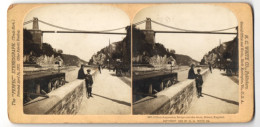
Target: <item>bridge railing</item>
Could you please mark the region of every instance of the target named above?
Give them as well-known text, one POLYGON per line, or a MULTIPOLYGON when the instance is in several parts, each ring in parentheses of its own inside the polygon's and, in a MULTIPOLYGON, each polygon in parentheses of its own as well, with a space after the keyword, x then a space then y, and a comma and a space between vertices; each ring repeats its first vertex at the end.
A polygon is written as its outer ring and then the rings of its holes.
POLYGON ((47 97, 39 97, 31 101, 25 105, 24 106, 24 113, 27 114, 76 114, 78 110, 82 100, 83 94, 83 88, 85 83, 84 80, 75 80, 63 86, 58 89, 47 94, 49 96, 47 97))
MULTIPOLYGON (((83 95, 84 90, 85 84, 85 80, 77 79, 73 81, 68 83, 67 83, 58 89, 52 91, 44 96, 40 96, 29 102, 24 105, 24 113, 27 114, 76 114, 78 111, 82 101, 83 95)), ((94 83, 99 73, 98 69, 93 69, 91 73, 92 77, 93 77, 94 83)))
POLYGON ((138 75, 134 74, 133 79, 133 94, 134 102, 139 100, 139 99, 144 97, 147 96, 155 96, 155 94, 177 83, 177 73, 164 72, 162 71, 160 72, 156 71, 153 71, 149 72, 144 73, 146 74, 140 73, 138 71, 138 75))

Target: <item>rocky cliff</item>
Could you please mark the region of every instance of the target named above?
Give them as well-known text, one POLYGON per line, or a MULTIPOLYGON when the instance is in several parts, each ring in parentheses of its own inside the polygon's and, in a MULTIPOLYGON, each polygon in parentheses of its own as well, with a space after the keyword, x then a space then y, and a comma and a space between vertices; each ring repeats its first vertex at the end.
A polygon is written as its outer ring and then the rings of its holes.
POLYGON ((238 67, 238 41, 237 37, 232 40, 227 42, 225 42, 214 48, 206 54, 203 57, 200 63, 202 64, 206 64, 210 63, 215 66, 226 66, 230 61, 230 64, 236 68, 238 67))
POLYGON ((86 64, 84 65, 89 64, 87 62, 81 59, 77 56, 68 54, 62 54, 61 57, 65 66, 80 66, 82 64, 86 64))
POLYGON ((106 65, 110 64, 110 66, 114 66, 115 65, 117 61, 121 61, 123 65, 129 66, 130 68, 131 56, 131 39, 130 41, 131 35, 130 26, 129 26, 127 27, 126 28, 127 34, 125 38, 121 41, 115 42, 113 42, 109 45, 103 48, 99 51, 93 55, 89 61, 89 64, 91 64, 98 65, 96 64, 106 65))
POLYGON ((186 55, 178 54, 176 54, 176 60, 178 65, 182 65, 189 66, 192 64, 196 64, 195 65, 199 64, 199 62, 186 55))

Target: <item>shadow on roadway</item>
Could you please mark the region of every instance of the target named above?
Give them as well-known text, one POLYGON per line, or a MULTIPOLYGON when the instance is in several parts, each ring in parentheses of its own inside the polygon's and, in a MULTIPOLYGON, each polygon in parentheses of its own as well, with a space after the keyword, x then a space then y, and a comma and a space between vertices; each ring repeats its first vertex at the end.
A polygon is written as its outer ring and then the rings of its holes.
POLYGON ((129 86, 131 87, 131 81, 127 80, 126 77, 120 76, 115 75, 117 74, 111 74, 109 75, 114 76, 118 77, 118 78, 129 86))
POLYGON ((114 99, 103 96, 93 93, 91 94, 105 99, 107 99, 113 101, 117 103, 122 104, 128 106, 132 106, 130 105, 132 104, 127 102, 114 99))
POLYGON ((237 105, 239 105, 239 102, 238 102, 231 100, 221 98, 211 95, 204 93, 202 93, 202 94, 213 98, 218 99, 222 101, 226 101, 225 102, 237 105))
POLYGON ((229 76, 225 73, 221 73, 221 75, 229 77, 230 79, 238 85, 239 84, 239 80, 237 76, 233 75, 235 76, 229 76))

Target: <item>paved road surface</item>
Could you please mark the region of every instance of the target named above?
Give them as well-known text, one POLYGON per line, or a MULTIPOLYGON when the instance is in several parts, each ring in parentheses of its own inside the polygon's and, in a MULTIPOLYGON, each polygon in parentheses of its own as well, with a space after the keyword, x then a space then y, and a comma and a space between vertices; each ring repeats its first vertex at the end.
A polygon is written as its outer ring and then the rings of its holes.
MULTIPOLYGON (((67 82, 70 82, 76 80, 78 75, 78 70, 79 72, 80 67, 68 67, 68 69, 60 71, 63 72, 67 73, 65 75, 66 77, 65 78, 67 82)), ((87 71, 87 69, 91 69, 91 72, 94 72, 95 70, 95 68, 85 67, 84 68, 84 72, 87 73, 86 69, 87 71)))
MULTIPOLYGON (((178 81, 180 82, 188 79, 188 73, 190 68, 186 68, 176 71, 178 74, 178 81)), ((205 70, 205 68, 196 67, 195 69, 194 67, 194 71, 196 75, 197 73, 197 69, 201 69, 201 71, 205 70)))
MULTIPOLYGON (((115 114, 130 114, 131 112, 131 85, 130 85, 126 83, 131 81, 128 78, 129 81, 124 81, 128 79, 122 79, 116 76, 115 77, 115 72, 104 69, 103 71, 102 69, 102 74, 98 74, 95 80, 93 85, 93 89, 92 94, 93 92, 93 98, 88 98, 86 97, 86 93, 84 91, 84 95, 82 103, 79 111, 78 114, 98 115, 115 114)), ((83 90, 86 91, 86 89, 83 90)))
POLYGON ((231 114, 236 113, 238 112, 239 104, 239 95, 238 90, 239 92, 239 88, 238 84, 225 75, 224 71, 220 71, 216 69, 214 69, 212 74, 209 74, 209 75, 207 79, 204 83, 204 84, 202 92, 204 97, 199 98, 196 102, 194 102, 191 108, 187 114, 231 114))

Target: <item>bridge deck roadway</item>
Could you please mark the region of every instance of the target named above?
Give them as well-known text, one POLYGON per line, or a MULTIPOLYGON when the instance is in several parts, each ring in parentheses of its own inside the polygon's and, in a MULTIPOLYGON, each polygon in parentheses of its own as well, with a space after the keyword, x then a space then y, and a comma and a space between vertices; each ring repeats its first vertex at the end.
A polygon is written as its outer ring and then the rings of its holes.
POLYGON ((212 73, 209 74, 203 85, 203 87, 202 92, 204 97, 200 97, 196 102, 194 102, 191 108, 188 112, 187 114, 233 114, 238 112, 239 104, 239 85, 231 78, 235 78, 233 77, 229 77, 225 75, 224 71, 220 71, 216 69, 214 69, 212 73))
MULTIPOLYGON (((131 112, 131 87, 130 79, 128 78, 115 76, 115 72, 104 69, 101 74, 98 74, 94 82, 92 91, 93 97, 94 98, 87 98, 87 96, 86 92, 84 92, 83 100, 78 113, 79 114, 97 115, 116 114, 130 114, 131 112)), ((86 91, 86 88, 83 90, 86 91)))

